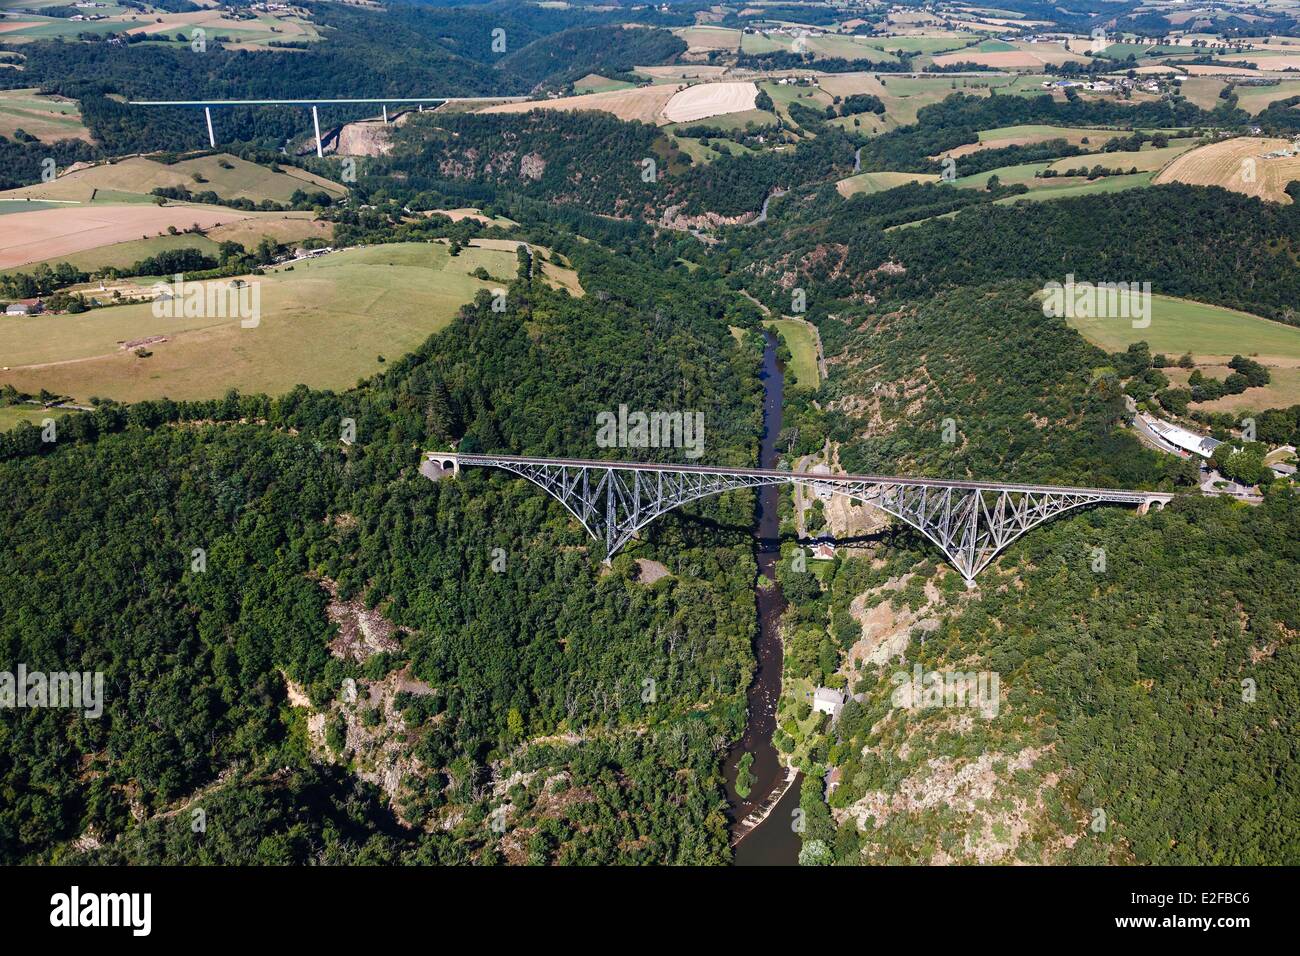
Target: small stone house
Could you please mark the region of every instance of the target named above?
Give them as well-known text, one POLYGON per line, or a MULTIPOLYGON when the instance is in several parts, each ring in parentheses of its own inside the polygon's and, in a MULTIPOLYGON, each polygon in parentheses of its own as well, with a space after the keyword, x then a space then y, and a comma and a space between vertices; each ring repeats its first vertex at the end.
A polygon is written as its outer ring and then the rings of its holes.
POLYGON ((837 719, 843 706, 844 696, 840 691, 824 687, 817 687, 813 693, 812 707, 814 712, 829 714, 833 720, 837 719))

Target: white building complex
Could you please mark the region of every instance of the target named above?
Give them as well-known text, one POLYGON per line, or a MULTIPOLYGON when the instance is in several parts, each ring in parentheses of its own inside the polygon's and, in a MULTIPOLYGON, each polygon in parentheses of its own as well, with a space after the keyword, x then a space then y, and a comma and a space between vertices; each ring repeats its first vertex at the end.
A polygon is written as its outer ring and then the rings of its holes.
POLYGON ((1182 451, 1209 458, 1222 442, 1207 436, 1202 436, 1173 424, 1151 416, 1143 415, 1143 420, 1154 434, 1169 444, 1182 451))

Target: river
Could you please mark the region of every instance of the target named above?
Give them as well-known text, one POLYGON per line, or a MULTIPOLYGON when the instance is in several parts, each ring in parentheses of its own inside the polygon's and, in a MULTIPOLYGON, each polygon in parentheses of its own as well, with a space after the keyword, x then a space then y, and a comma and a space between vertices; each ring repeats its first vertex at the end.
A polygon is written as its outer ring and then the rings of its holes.
MULTIPOLYGON (((754 537, 759 576, 772 583, 757 589, 756 606, 760 633, 755 647, 757 670, 747 695, 748 720, 741 740, 734 746, 723 768, 732 815, 732 833, 736 865, 796 865, 801 841, 792 827, 794 809, 798 806, 800 780, 796 778, 767 817, 752 829, 746 826, 745 819, 762 812, 787 784, 787 773, 772 742, 781 687, 782 649, 778 624, 786 603, 775 577, 775 564, 779 557, 779 503, 780 486, 770 485, 759 489, 754 537), (741 800, 734 788, 739 760, 745 751, 754 755, 750 771, 753 782, 749 797, 741 800)), ((776 356, 776 335, 766 330, 762 376, 764 429, 760 449, 759 467, 775 468, 778 457, 776 445, 782 424, 783 370, 776 356)))

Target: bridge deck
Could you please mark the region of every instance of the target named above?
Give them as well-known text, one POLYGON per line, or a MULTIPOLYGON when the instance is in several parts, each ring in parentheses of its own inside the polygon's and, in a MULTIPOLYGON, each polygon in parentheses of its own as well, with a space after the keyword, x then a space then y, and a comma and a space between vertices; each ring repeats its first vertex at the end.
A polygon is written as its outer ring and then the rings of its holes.
POLYGON ((492 96, 470 97, 429 96, 424 98, 403 97, 375 98, 272 99, 231 100, 227 99, 185 100, 130 100, 127 105, 138 106, 247 106, 270 105, 322 105, 345 104, 392 104, 399 103, 424 104, 454 102, 518 102, 526 100, 527 96, 492 96))

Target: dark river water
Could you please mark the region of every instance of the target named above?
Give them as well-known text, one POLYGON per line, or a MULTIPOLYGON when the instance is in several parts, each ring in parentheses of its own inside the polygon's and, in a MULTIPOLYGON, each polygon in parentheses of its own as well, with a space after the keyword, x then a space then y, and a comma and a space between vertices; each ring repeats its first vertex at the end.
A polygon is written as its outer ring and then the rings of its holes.
MULTIPOLYGON (((759 574, 772 584, 757 589, 756 607, 760 628, 756 645, 757 671, 747 694, 748 720, 742 737, 729 754, 724 769, 732 818, 732 830, 736 865, 796 865, 801 841, 792 826, 793 812, 799 802, 799 781, 795 782, 768 817, 756 827, 746 832, 741 822, 764 807, 786 782, 786 774, 772 741, 781 686, 782 652, 778 623, 786 602, 775 580, 775 565, 779 555, 778 485, 760 488, 755 529, 755 546, 759 574), (738 763, 745 751, 754 755, 750 772, 754 782, 748 798, 740 799, 734 788, 738 763)), ((776 468, 776 443, 782 423, 783 370, 776 358, 776 335, 767 330, 762 376, 764 392, 763 413, 764 432, 761 443, 759 467, 776 468)))

